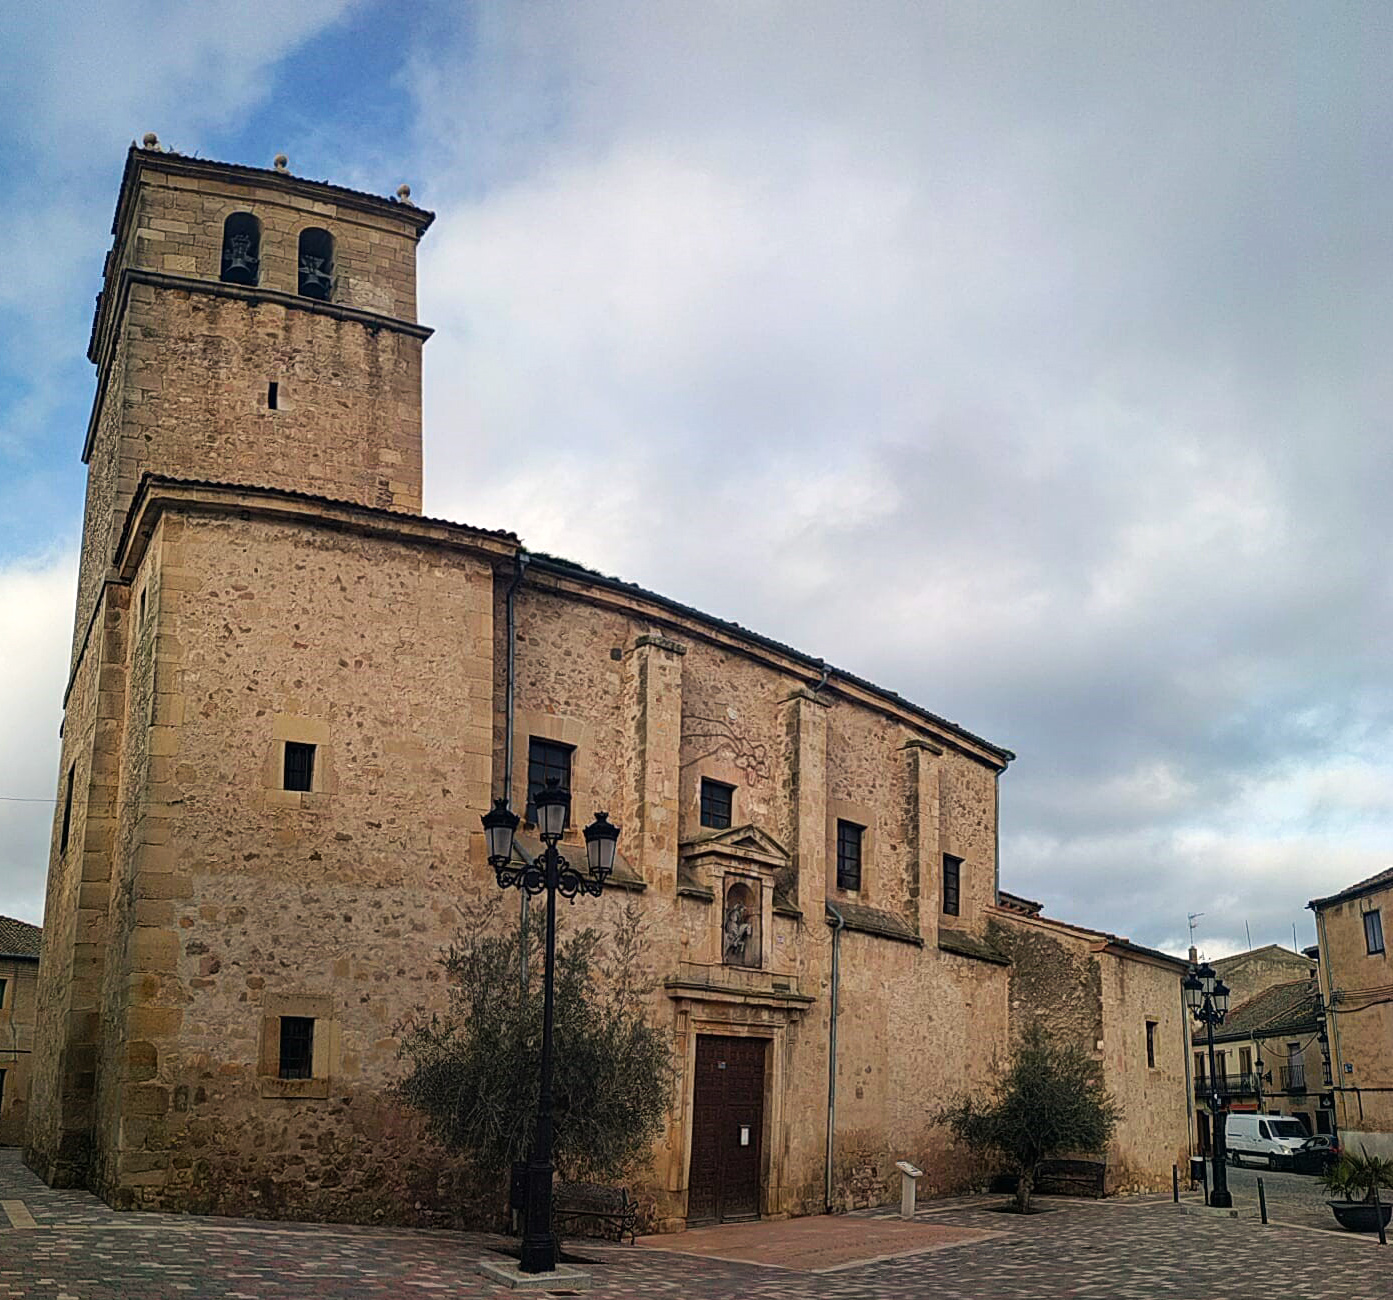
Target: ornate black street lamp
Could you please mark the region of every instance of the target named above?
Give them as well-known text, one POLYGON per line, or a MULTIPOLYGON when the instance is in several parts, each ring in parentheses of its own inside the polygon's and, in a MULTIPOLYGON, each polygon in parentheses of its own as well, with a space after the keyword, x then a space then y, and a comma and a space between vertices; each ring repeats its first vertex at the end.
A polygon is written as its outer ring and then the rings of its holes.
POLYGON ((1211 1091, 1209 1102, 1213 1135, 1213 1188, 1210 1195, 1211 1207, 1232 1208, 1232 1197, 1227 1188, 1225 1119, 1226 1115, 1226 1102, 1220 1091, 1215 1062, 1214 1029, 1222 1024, 1228 1012, 1230 991, 1217 976, 1213 968, 1206 962, 1186 976, 1182 983, 1186 1006, 1193 1017, 1207 1027, 1208 1056, 1211 1091))
POLYGON ((518 887, 531 896, 547 893, 541 1081, 533 1142, 527 1164, 525 1225, 520 1264, 523 1273, 554 1272, 558 1259, 558 1244, 552 1225, 552 1078, 556 894, 571 900, 581 894, 599 897, 613 868, 619 830, 603 811, 584 829, 588 874, 576 871, 556 849, 567 824, 571 795, 553 779, 535 797, 537 825, 545 849, 532 864, 513 863, 513 843, 519 820, 502 798, 482 817, 489 857, 500 887, 518 887))

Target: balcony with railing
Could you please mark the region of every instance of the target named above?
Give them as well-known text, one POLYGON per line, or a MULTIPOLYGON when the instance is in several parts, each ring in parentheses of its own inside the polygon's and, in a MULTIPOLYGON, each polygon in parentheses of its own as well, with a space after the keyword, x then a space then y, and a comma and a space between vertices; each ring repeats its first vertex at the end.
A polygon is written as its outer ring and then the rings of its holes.
POLYGON ((1194 1082, 1194 1090, 1197 1097, 1204 1098, 1217 1090, 1220 1095, 1227 1097, 1257 1095, 1259 1091, 1259 1076, 1254 1072, 1241 1072, 1216 1076, 1212 1082, 1208 1075, 1196 1075, 1194 1082))

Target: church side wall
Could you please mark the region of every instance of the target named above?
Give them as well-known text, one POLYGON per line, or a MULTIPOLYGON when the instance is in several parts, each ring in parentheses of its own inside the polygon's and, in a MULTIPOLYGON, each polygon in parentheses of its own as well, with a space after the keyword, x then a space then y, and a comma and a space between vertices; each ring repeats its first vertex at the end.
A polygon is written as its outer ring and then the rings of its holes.
POLYGON ((1181 1006, 1178 971, 1110 953, 1100 955, 1105 1080, 1123 1112, 1108 1153, 1108 1191, 1170 1191, 1173 1164, 1184 1168, 1190 1151, 1185 1058, 1187 1028, 1181 1006), (1154 1066, 1147 1062, 1147 1023, 1152 1023, 1154 1066))

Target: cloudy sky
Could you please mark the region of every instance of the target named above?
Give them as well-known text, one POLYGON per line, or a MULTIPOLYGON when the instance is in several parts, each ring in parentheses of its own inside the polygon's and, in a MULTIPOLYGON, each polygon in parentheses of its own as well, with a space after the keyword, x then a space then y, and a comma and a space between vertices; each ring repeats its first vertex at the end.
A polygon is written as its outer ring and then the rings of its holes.
POLYGON ((84 485, 79 455, 94 382, 84 351, 126 145, 149 129, 178 151, 265 166, 282 150, 296 173, 388 194, 404 179, 439 218, 421 248, 421 317, 439 331, 426 351, 427 512, 497 528, 763 631, 902 692, 1019 753, 1002 784, 1002 882, 1063 917, 1183 951, 1190 911, 1209 956, 1267 942, 1314 941, 1305 901, 1393 863, 1392 446, 1393 266, 1393 19, 1387 5, 781 3, 481 4, 298 0, 294 6, 145 0, 53 1, 0 9, 6 107, 0 128, 0 741, 0 911, 39 922, 84 485))

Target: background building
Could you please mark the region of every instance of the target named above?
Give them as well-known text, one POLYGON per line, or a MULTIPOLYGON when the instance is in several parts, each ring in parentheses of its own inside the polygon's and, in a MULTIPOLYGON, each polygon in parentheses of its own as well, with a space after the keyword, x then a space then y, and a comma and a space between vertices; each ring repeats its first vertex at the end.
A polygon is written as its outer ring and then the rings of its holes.
POLYGON ((1393 908, 1393 869, 1388 869, 1328 897, 1311 901, 1308 905, 1315 913, 1320 954, 1320 984, 1326 1010, 1334 1079, 1334 1102, 1339 1132, 1347 1147, 1365 1146, 1371 1153, 1393 1158, 1393 976, 1390 972, 1384 929, 1393 908))
POLYGON ((16 919, 0 916, 0 1145, 21 1145, 24 1139, 28 1107, 42 929, 16 919))
POLYGON ((650 1014, 671 1030, 676 1076, 671 1120, 636 1188, 654 1224, 809 1212, 891 1199, 899 1157, 925 1168, 924 1192, 955 1189, 977 1173, 931 1118, 953 1091, 984 1086, 1032 1009, 1056 1019, 1101 1059, 1127 1113, 1110 1158, 1114 1186, 1164 1186, 1188 1147, 1179 961, 997 901, 997 783, 1011 753, 869 682, 659 595, 522 548, 516 537, 421 517, 420 356, 429 331, 415 320, 415 244, 433 218, 413 206, 269 171, 178 157, 149 144, 129 155, 91 345, 99 383, 85 450, 90 480, 50 873, 29 1161, 52 1182, 88 1182, 116 1205, 370 1221, 446 1222, 469 1197, 454 1168, 390 1096, 401 1017, 445 999, 437 957, 465 917, 497 899, 478 820, 496 793, 522 806, 548 775, 573 789, 577 826, 602 807, 622 826, 619 867, 604 900, 565 910, 565 924, 609 929, 636 902, 657 987, 650 1014), (833 1059, 833 950, 840 1012, 833 1059))
MULTIPOLYGON (((1321 1040, 1323 1022, 1319 987, 1314 973, 1308 978, 1271 985, 1239 1005, 1233 1004, 1224 1024, 1215 1031, 1215 1074, 1210 1078, 1206 1034, 1202 1027, 1193 1030, 1195 1094, 1201 1101, 1216 1090, 1228 1100, 1229 1109, 1291 1116, 1301 1121, 1308 1133, 1330 1133, 1333 1128, 1330 1071, 1321 1040)), ((1197 1115, 1199 1150, 1210 1151, 1209 1115, 1201 1110, 1197 1115)))

